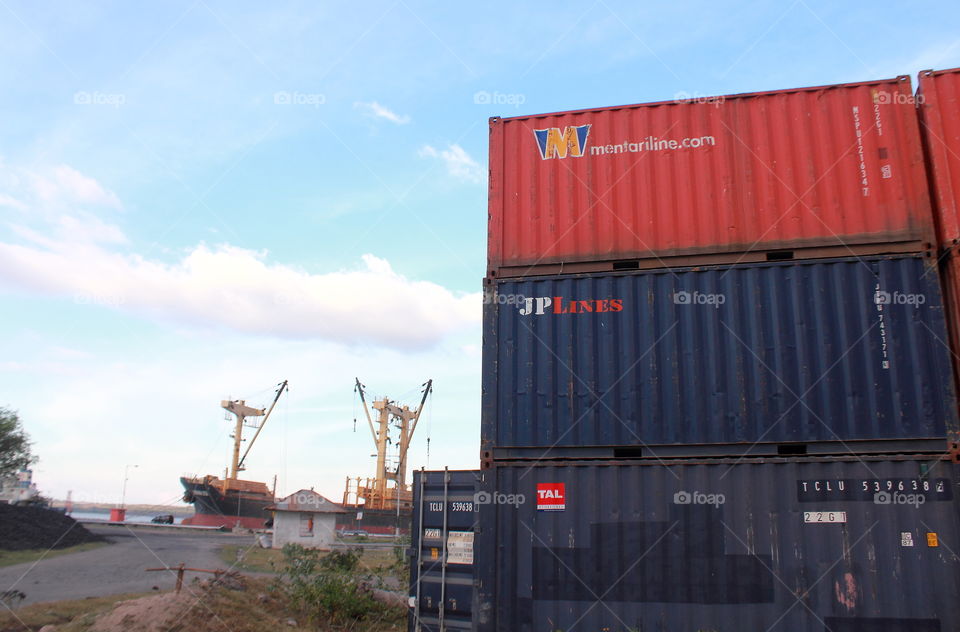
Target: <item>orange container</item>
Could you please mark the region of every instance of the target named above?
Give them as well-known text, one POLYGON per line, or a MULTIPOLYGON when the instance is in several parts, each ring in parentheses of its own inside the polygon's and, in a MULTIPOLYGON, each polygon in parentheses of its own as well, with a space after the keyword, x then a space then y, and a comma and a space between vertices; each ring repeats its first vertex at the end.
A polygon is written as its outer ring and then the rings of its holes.
POLYGON ((933 206, 939 242, 944 248, 960 244, 960 68, 942 71, 925 71, 920 73, 917 97, 922 132, 933 194, 933 206))
POLYGON ((490 120, 488 276, 503 277, 689 265, 740 261, 915 252, 932 246, 934 229, 917 115, 909 76, 886 80, 505 118, 490 120))

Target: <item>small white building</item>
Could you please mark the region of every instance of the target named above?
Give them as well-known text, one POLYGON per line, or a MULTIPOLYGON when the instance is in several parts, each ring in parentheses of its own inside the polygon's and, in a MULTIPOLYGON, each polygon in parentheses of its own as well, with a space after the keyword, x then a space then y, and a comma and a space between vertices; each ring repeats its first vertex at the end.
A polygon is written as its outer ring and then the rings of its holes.
POLYGON ((347 513, 342 507, 312 490, 299 490, 266 509, 274 515, 273 528, 272 548, 278 549, 287 544, 298 544, 307 548, 328 549, 334 543, 336 536, 336 518, 338 514, 347 513))

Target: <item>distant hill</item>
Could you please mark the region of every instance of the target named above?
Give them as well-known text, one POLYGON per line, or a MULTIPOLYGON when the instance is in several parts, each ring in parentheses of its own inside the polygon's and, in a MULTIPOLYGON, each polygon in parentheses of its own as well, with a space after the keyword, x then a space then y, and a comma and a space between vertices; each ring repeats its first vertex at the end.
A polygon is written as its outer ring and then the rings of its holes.
MULTIPOLYGON (((193 515, 194 511, 192 506, 140 504, 128 504, 125 505, 128 513, 159 514, 169 514, 177 516, 186 516, 193 515)), ((116 507, 116 504, 106 503, 97 503, 73 502, 73 511, 108 510, 116 507)), ((55 500, 50 502, 53 507, 66 507, 66 501, 62 500, 55 500)))

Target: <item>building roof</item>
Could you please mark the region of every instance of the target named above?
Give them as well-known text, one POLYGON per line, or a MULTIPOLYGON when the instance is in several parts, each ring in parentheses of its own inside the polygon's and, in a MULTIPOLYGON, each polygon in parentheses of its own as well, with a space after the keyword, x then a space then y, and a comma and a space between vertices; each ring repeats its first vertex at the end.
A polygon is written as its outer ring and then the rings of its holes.
POLYGON ((274 511, 302 512, 319 513, 350 513, 339 505, 312 490, 302 489, 282 499, 274 505, 268 506, 265 510, 274 511))

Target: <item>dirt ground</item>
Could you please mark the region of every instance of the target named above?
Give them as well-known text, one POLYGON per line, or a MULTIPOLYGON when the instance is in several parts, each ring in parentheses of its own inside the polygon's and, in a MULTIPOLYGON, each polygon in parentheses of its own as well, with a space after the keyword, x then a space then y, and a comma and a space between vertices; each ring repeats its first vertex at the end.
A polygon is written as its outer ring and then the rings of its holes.
MULTIPOLYGON (((308 630, 312 632, 391 632, 405 629, 406 605, 392 606, 361 623, 336 627, 306 620, 292 607, 285 592, 277 589, 275 575, 261 570, 280 570, 280 552, 258 549, 253 536, 214 532, 100 525, 90 527, 92 532, 107 539, 108 544, 92 549, 0 568, 0 592, 22 593, 24 597, 6 608, 0 605, 0 632, 37 632, 49 624, 48 632, 274 632, 278 630, 308 630), (182 593, 174 594, 175 574, 171 572, 146 572, 146 568, 178 565, 181 561, 190 567, 243 570, 242 581, 212 584, 207 574, 187 573, 182 593)), ((373 547, 361 556, 360 574, 393 560, 392 548, 373 547)), ((389 586, 401 583, 391 576, 389 586)))
POLYGON ((62 602, 55 604, 37 604, 19 609, 14 613, 0 613, 0 632, 104 632, 275 632, 282 630, 293 632, 400 632, 406 629, 406 610, 403 606, 386 609, 374 618, 338 626, 309 621, 293 609, 284 593, 275 589, 272 578, 236 576, 216 584, 208 580, 189 582, 180 594, 171 592, 112 601, 105 599, 62 602))
POLYGON ((242 548, 254 547, 253 535, 236 535, 218 532, 155 529, 150 527, 110 526, 90 526, 91 532, 106 538, 110 544, 95 549, 58 557, 8 566, 0 568, 0 593, 10 590, 20 591, 26 596, 21 605, 44 602, 173 589, 176 575, 170 572, 145 572, 146 568, 178 565, 181 561, 192 568, 227 569, 230 565, 219 558, 218 551, 223 546, 232 544, 242 548))

